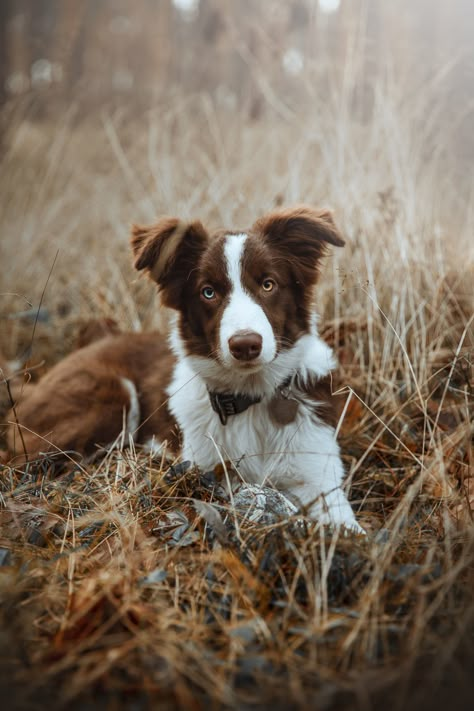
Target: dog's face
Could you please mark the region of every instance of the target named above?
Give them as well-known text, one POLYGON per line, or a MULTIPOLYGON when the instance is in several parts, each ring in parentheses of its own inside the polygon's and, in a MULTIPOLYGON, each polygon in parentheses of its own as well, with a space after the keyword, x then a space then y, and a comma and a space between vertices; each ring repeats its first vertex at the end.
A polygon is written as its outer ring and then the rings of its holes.
POLYGON ((299 337, 310 331, 313 288, 317 280, 319 264, 328 244, 343 247, 344 243, 334 224, 330 213, 303 206, 296 208, 271 212, 259 220, 246 232, 220 231, 210 235, 199 222, 184 223, 175 218, 165 218, 150 227, 133 227, 132 246, 135 256, 135 268, 146 271, 159 286, 164 304, 178 311, 180 336, 187 355, 198 356, 215 361, 225 368, 251 374, 257 372, 294 344, 299 337))

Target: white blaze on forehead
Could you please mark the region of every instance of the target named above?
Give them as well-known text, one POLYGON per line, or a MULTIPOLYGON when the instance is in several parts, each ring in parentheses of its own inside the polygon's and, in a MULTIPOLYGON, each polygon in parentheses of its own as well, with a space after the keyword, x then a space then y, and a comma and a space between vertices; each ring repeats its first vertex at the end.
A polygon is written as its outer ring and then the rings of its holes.
POLYGON ((244 288, 242 281, 242 259, 246 241, 249 235, 243 234, 226 236, 224 248, 224 256, 228 277, 231 283, 231 290, 228 303, 223 313, 220 326, 220 349, 224 362, 231 363, 235 361, 230 352, 228 342, 231 337, 240 331, 251 331, 258 334, 262 337, 262 350, 260 356, 254 361, 255 365, 267 363, 273 360, 276 354, 276 342, 272 327, 263 309, 244 288))
POLYGON ((236 288, 240 287, 242 289, 241 277, 242 261, 245 243, 249 236, 245 234, 234 234, 226 236, 224 248, 224 256, 226 264, 227 275, 232 285, 232 289, 234 292, 236 288))

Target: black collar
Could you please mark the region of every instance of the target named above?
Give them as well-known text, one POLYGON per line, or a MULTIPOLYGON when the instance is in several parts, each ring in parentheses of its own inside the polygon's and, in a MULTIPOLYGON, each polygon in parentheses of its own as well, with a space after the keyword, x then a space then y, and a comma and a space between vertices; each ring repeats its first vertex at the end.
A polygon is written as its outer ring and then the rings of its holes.
MULTIPOLYGON (((240 394, 224 393, 220 393, 213 391, 209 391, 209 395, 212 408, 219 416, 221 422, 224 427, 227 423, 229 416, 239 414, 245 411, 251 406, 260 402, 262 398, 261 396, 253 396, 240 394)), ((291 375, 276 389, 281 392, 289 387, 293 376, 291 375)))

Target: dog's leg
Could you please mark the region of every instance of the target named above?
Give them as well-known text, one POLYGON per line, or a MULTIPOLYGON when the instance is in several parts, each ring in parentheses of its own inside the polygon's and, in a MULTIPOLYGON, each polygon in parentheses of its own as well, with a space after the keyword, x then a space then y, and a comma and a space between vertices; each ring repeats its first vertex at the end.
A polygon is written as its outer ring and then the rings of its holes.
POLYGON ((323 525, 327 524, 337 528, 342 526, 358 533, 366 533, 357 522, 350 504, 342 488, 344 476, 344 470, 338 445, 331 427, 318 433, 318 438, 313 441, 313 450, 304 452, 306 441, 294 442, 295 453, 288 458, 285 469, 293 474, 285 481, 279 482, 275 480, 276 486, 283 482, 283 488, 288 487, 290 492, 298 499, 311 517, 323 525))
POLYGON ((342 488, 344 477, 344 469, 333 427, 320 425, 314 426, 313 420, 309 419, 298 422, 296 428, 288 428, 286 440, 280 453, 274 455, 271 469, 267 469, 267 478, 271 480, 275 486, 283 491, 287 490, 301 504, 301 508, 312 518, 323 525, 330 525, 335 528, 343 527, 364 534, 363 529, 357 522, 350 504, 342 488))
POLYGON ((356 519, 350 504, 345 495, 341 487, 335 487, 331 490, 323 492, 319 491, 315 488, 314 484, 308 481, 291 487, 290 491, 307 511, 310 517, 322 525, 328 525, 334 528, 338 528, 342 527, 359 534, 365 535, 365 531, 359 524, 356 519))
POLYGON ((355 517, 353 510, 342 489, 338 487, 324 493, 319 493, 315 490, 314 485, 309 482, 292 487, 291 492, 301 503, 303 507, 307 507, 308 512, 311 517, 322 525, 327 525, 337 528, 343 527, 356 533, 365 535, 364 529, 360 526, 355 517))

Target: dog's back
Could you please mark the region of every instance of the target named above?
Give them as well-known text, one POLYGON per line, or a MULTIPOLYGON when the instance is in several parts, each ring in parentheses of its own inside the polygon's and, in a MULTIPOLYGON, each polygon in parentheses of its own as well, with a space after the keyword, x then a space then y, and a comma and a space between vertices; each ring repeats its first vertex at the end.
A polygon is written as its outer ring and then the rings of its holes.
POLYGON ((174 360, 163 336, 157 333, 145 334, 124 333, 102 338, 76 351, 52 368, 38 383, 19 395, 15 410, 10 412, 9 420, 8 443, 13 463, 20 463, 26 459, 34 460, 42 453, 64 453, 72 458, 82 455, 88 456, 94 453, 98 446, 107 446, 113 443, 121 432, 137 441, 150 438, 153 431, 167 429, 173 439, 174 422, 167 407, 164 388, 169 380, 174 360))

